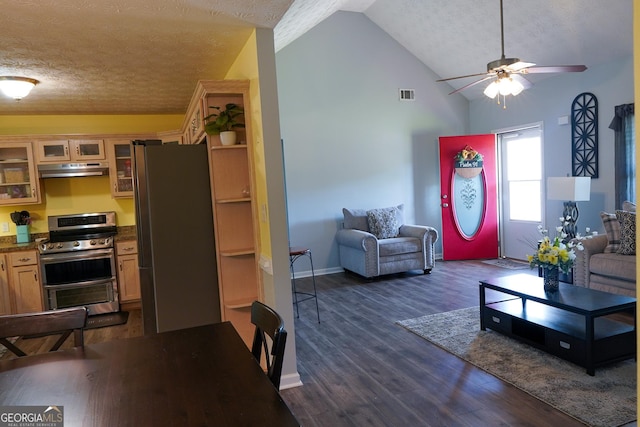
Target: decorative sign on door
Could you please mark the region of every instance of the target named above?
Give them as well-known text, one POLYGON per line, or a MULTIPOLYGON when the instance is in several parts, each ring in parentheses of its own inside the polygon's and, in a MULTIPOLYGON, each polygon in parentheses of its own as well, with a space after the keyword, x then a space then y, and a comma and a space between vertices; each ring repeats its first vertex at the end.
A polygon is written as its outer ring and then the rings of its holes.
POLYGON ((481 154, 468 145, 464 149, 457 153, 455 157, 455 170, 458 175, 468 179, 473 178, 481 173, 483 164, 483 158, 481 154))

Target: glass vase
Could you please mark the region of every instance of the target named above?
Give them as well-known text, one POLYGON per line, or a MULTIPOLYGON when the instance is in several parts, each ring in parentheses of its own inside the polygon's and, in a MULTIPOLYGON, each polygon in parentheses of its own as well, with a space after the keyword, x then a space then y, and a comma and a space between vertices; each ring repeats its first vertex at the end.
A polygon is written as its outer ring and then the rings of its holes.
POLYGON ((559 287, 559 268, 555 267, 553 268, 543 268, 544 290, 547 292, 556 292, 559 287))

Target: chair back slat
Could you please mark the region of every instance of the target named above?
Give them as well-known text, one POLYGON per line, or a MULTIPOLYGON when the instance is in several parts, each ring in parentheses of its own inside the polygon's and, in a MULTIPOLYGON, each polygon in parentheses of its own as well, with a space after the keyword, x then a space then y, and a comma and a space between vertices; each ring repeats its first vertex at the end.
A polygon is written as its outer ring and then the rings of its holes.
POLYGON ((287 333, 284 327, 284 323, 281 317, 276 311, 264 304, 258 301, 254 301, 251 308, 251 321, 256 327, 252 348, 252 353, 255 358, 260 364, 264 353, 267 370, 267 375, 276 388, 279 388, 285 349, 287 333), (269 346, 267 336, 271 339, 271 349, 269 352, 269 346))
POLYGON ((84 346, 84 337, 83 333, 87 318, 87 309, 84 307, 74 307, 74 308, 22 314, 0 316, 0 343, 19 357, 26 356, 25 352, 20 349, 13 343, 7 340, 7 338, 14 337, 21 337, 33 335, 53 335, 62 334, 56 342, 49 351, 57 351, 73 331, 74 337, 74 346, 79 347, 84 346))

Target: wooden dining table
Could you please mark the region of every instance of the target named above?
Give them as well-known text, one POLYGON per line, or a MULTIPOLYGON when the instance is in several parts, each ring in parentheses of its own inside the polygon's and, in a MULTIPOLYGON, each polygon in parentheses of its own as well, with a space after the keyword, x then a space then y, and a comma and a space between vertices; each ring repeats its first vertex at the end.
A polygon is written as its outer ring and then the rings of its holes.
POLYGON ((0 406, 29 405, 54 405, 63 407, 64 427, 85 426, 279 426, 299 426, 298 422, 238 334, 229 321, 210 325, 88 345, 65 350, 0 361, 0 406))

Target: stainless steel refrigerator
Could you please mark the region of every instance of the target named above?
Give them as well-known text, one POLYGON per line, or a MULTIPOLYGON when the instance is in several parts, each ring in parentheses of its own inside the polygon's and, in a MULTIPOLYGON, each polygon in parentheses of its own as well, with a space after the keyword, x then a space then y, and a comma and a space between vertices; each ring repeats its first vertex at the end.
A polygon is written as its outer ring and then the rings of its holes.
POLYGON ((220 322, 220 313, 212 204, 207 150, 206 145, 190 145, 162 144, 158 139, 132 142, 133 176, 142 307, 144 335, 220 322))

